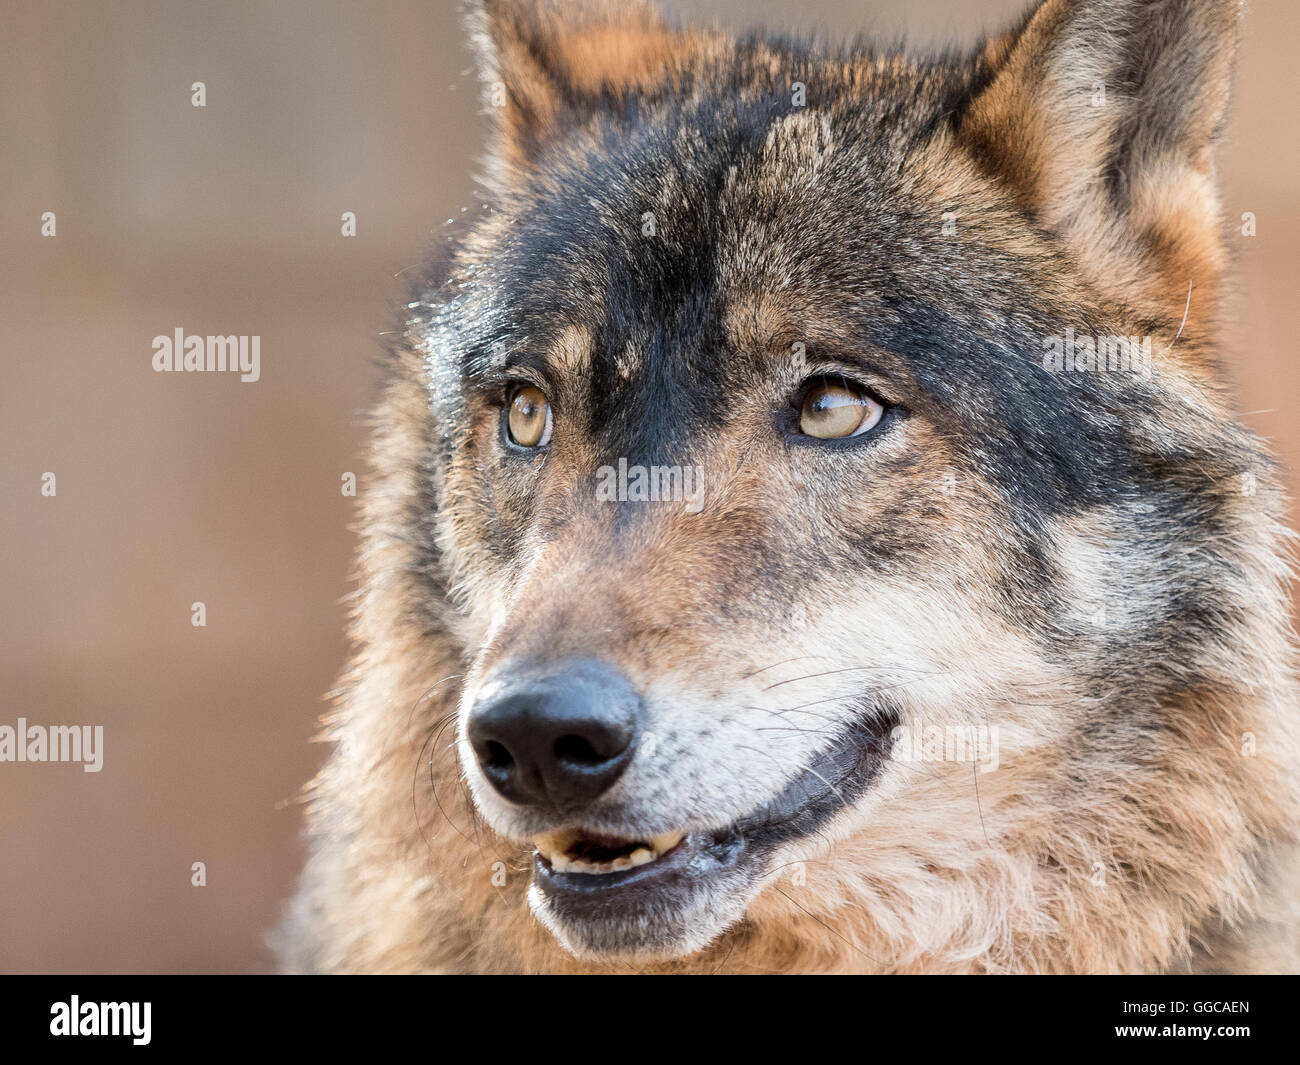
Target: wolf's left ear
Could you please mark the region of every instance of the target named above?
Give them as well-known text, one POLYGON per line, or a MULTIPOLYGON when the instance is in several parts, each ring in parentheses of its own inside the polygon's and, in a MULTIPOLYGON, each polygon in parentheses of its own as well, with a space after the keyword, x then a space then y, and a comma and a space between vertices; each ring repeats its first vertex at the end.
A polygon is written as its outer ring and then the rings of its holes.
POLYGON ((469 6, 468 24, 476 48, 485 104, 498 118, 500 152, 508 166, 526 167, 573 123, 603 104, 661 80, 669 64, 686 49, 689 38, 666 25, 648 0, 477 0, 469 6))
POLYGON ((1211 309, 1223 261, 1212 150, 1225 118, 1242 4, 1237 0, 1045 0, 1017 32, 991 44, 985 56, 991 78, 958 120, 958 134, 983 165, 1008 182, 1024 206, 1069 244, 1077 260, 1099 286, 1127 302, 1183 314, 1189 282, 1196 288, 1192 306, 1211 309))

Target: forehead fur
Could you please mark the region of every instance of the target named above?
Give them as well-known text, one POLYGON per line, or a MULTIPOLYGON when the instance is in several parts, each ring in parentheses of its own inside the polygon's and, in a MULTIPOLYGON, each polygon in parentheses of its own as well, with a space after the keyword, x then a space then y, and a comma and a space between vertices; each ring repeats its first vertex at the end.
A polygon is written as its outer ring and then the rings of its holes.
MULTIPOLYGON (((495 169, 481 222, 456 251, 452 299, 417 322, 420 345, 434 355, 437 402, 456 403, 459 390, 526 364, 580 395, 590 453, 682 462, 699 435, 725 430, 739 397, 760 398, 796 343, 813 357, 865 359, 896 387, 894 399, 938 429, 961 465, 991 484, 1027 531, 1051 519, 1147 490, 1169 496, 1170 515, 1203 516, 1201 492, 1218 492, 1259 463, 1252 441, 1232 425, 1218 391, 1193 378, 1210 357, 1214 308, 1210 294, 1187 288, 1202 260, 1193 254, 1174 276, 1162 274, 1141 232, 1116 245, 1122 227, 1151 219, 1130 213, 1099 221, 1105 262, 1091 263, 1089 219, 1051 199, 1066 183, 1030 188, 1026 174, 1000 161, 1016 151, 1006 137, 1084 122, 1070 84, 1051 94, 1036 86, 1091 43, 1091 70, 1114 68, 1128 98, 1160 93, 1169 68, 1191 77, 1196 51, 1176 62, 1135 64, 1134 49, 1172 47, 1168 40, 1144 41, 1141 19, 1117 37, 1116 54, 1067 3, 1051 2, 1019 30, 966 56, 919 57, 789 39, 657 29, 645 43, 653 59, 573 67, 576 43, 615 15, 598 3, 563 18, 546 2, 496 26, 495 71, 508 90, 505 138, 528 135, 527 150, 495 169), (1149 338, 1158 379, 1130 373, 1062 373, 1043 366, 1046 341, 1073 335, 1149 338), (1137 270, 1145 280, 1119 292, 1111 282, 1137 270), (1077 112, 1055 114, 1067 96, 1077 112)), ((1091 133, 1118 151, 1132 124, 1127 101, 1114 130, 1091 133)), ((1203 125, 1171 127, 1170 137, 1205 136, 1203 125)), ((1103 156, 1082 166, 1115 169, 1103 156)))

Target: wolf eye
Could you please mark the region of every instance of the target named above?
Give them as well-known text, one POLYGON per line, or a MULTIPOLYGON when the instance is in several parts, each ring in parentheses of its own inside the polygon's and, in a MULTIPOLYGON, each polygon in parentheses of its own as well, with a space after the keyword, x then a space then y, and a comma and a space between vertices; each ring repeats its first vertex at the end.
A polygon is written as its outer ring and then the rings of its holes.
POLYGON ((517 445, 528 448, 542 447, 550 442, 553 424, 551 407, 544 393, 532 386, 517 386, 510 396, 507 418, 507 430, 510 440, 517 445))
POLYGON ((884 407, 863 390, 845 381, 837 379, 816 381, 804 392, 799 411, 799 429, 805 435, 821 439, 837 439, 861 435, 876 426, 884 412, 884 407))

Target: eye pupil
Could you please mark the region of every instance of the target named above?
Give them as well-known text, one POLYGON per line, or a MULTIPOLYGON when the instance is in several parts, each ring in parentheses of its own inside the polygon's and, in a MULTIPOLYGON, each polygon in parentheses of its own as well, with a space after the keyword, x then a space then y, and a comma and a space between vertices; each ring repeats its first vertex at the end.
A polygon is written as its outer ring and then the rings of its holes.
POLYGON ((549 442, 552 420, 549 402, 541 390, 531 386, 522 386, 515 391, 510 401, 507 422, 507 428, 511 440, 518 445, 531 448, 543 446, 549 442))

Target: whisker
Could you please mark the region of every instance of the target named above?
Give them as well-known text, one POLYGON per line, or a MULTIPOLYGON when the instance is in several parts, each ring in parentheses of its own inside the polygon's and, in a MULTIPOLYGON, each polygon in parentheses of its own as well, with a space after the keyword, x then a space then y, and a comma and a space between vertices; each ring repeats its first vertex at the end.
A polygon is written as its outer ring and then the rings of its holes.
POLYGON ((808 655, 798 656, 776 662, 749 673, 741 675, 740 679, 745 680, 750 679, 755 676, 770 669, 795 661, 799 661, 824 656, 808 655))
POLYGON ((891 665, 887 667, 883 666, 850 666, 822 672, 810 674, 773 683, 761 690, 766 691, 788 684, 833 675, 849 672, 861 672, 873 670, 892 673, 900 669, 906 669, 911 672, 926 676, 941 676, 948 675, 949 671, 929 671, 891 665))

